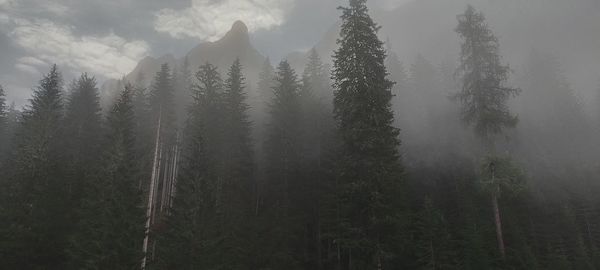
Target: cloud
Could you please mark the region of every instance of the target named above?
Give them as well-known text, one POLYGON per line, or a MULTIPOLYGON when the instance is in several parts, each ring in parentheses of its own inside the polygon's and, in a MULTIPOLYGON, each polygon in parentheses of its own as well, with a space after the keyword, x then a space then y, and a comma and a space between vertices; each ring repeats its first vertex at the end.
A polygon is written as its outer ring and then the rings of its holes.
POLYGON ((176 38, 182 38, 189 37, 212 41, 216 40, 229 30, 232 24, 237 20, 243 20, 247 25, 250 32, 262 29, 271 29, 284 23, 286 15, 293 9, 294 0, 192 0, 192 6, 182 10, 166 9, 162 9, 157 12, 154 27, 156 31, 166 33, 176 38))
POLYGON ((18 59, 16 65, 19 70, 30 72, 34 72, 41 69, 45 70, 51 63, 56 63, 63 67, 76 72, 89 72, 109 78, 120 78, 133 69, 139 60, 148 54, 149 46, 143 41, 129 41, 112 33, 102 36, 76 36, 70 27, 43 20, 33 21, 22 19, 14 19, 15 26, 9 34, 15 43, 26 51, 27 55, 18 59))

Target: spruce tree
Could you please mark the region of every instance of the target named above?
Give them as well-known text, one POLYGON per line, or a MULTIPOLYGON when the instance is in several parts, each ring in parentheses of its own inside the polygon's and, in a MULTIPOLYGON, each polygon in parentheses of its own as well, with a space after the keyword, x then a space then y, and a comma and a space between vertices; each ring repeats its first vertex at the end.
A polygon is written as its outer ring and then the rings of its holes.
POLYGON ((114 105, 107 118, 107 133, 103 144, 102 159, 100 167, 97 173, 85 188, 83 199, 75 232, 70 240, 69 252, 73 269, 133 269, 138 267, 142 256, 141 247, 144 235, 144 214, 141 193, 138 187, 138 169, 136 165, 135 136, 135 116, 132 101, 133 89, 132 85, 127 85, 114 105))
POLYGON ((171 70, 168 64, 162 64, 160 70, 155 75, 153 83, 150 87, 149 97, 149 102, 155 128, 158 124, 158 119, 161 118, 161 128, 160 132, 161 136, 161 140, 165 145, 172 144, 175 138, 176 128, 176 120, 175 107, 173 102, 174 98, 174 84, 171 70))
POLYGON ((268 119, 269 109, 268 103, 273 99, 273 90, 275 74, 273 66, 272 66, 269 58, 266 58, 261 68, 259 75, 259 80, 256 86, 256 93, 250 97, 249 102, 251 106, 250 110, 251 120, 253 124, 253 136, 255 157, 257 164, 255 174, 256 183, 255 184, 255 200, 254 204, 255 208, 255 215, 262 210, 265 190, 264 184, 266 163, 264 149, 264 143, 266 135, 266 128, 268 119))
POLYGON ((274 97, 270 104, 269 122, 267 128, 267 139, 264 145, 265 149, 266 161, 265 204, 266 209, 264 214, 268 217, 269 234, 274 236, 273 240, 266 242, 264 252, 268 256, 269 268, 283 268, 294 269, 298 267, 300 262, 294 251, 298 243, 299 228, 302 224, 291 222, 298 217, 298 211, 300 195, 299 190, 304 184, 300 182, 301 136, 301 131, 298 124, 301 119, 301 111, 299 95, 300 85, 296 74, 287 61, 282 61, 278 66, 273 93, 274 97))
POLYGON ((231 193, 226 195, 228 203, 231 204, 228 208, 230 217, 240 218, 244 218, 250 209, 246 207, 251 204, 250 194, 254 183, 252 182, 253 168, 253 156, 251 136, 251 123, 249 122, 247 113, 248 107, 246 103, 245 79, 242 73, 242 67, 238 58, 230 68, 228 73, 228 77, 225 82, 225 90, 223 95, 224 141, 223 145, 224 157, 224 174, 226 181, 226 190, 231 193))
MULTIPOLYGON (((172 192, 172 188, 174 185, 174 167, 177 156, 177 151, 178 137, 175 106, 173 102, 174 98, 174 88, 173 75, 168 64, 161 64, 161 69, 155 74, 154 79, 150 87, 149 98, 150 118, 152 141, 150 151, 152 159, 148 160, 148 165, 151 169, 150 177, 144 186, 147 196, 146 204, 149 220, 147 229, 149 230, 148 237, 144 242, 143 250, 148 251, 148 246, 155 246, 153 237, 163 228, 164 222, 171 204, 172 192)), ((142 263, 143 268, 150 257, 147 252, 142 263)))
MULTIPOLYGON (((70 197, 75 208, 80 205, 84 189, 97 169, 98 164, 102 131, 100 100, 96 83, 96 79, 85 73, 72 83, 65 110, 65 115, 62 125, 62 143, 66 155, 68 187, 70 193, 67 195, 70 197)), ((72 214, 73 222, 78 218, 73 212, 72 214)))
POLYGON ((236 60, 228 71, 228 77, 224 84, 224 91, 222 95, 222 105, 220 118, 222 122, 222 136, 218 152, 221 159, 221 167, 216 180, 218 184, 215 214, 216 223, 208 239, 210 253, 213 257, 209 261, 208 268, 241 269, 247 267, 249 259, 248 253, 249 221, 253 208, 251 195, 253 168, 252 153, 250 135, 250 122, 248 121, 244 80, 240 61, 236 60))
POLYGON ((394 83, 388 80, 385 64, 386 53, 382 43, 377 36, 379 27, 369 16, 365 0, 350 0, 349 7, 342 8, 342 24, 340 36, 338 40, 339 48, 334 55, 333 77, 335 93, 334 104, 334 113, 337 123, 340 142, 338 165, 340 220, 340 232, 338 241, 341 252, 338 257, 343 259, 338 263, 345 269, 378 269, 392 267, 392 258, 397 251, 393 246, 399 243, 399 219, 402 211, 401 170, 398 150, 399 142, 399 130, 391 125, 394 119, 390 101, 392 97, 391 89, 394 83))
POLYGON ((330 85, 327 66, 322 62, 314 47, 309 53, 307 62, 302 77, 302 87, 300 93, 300 101, 302 117, 299 124, 302 132, 301 146, 302 162, 301 169, 304 182, 301 188, 303 210, 306 220, 305 237, 309 243, 305 245, 306 260, 305 264, 312 269, 323 269, 326 258, 326 245, 322 244, 334 240, 327 234, 332 231, 333 213, 335 208, 333 192, 333 179, 330 172, 331 162, 330 154, 333 147, 333 131, 334 121, 332 111, 333 92, 330 85))
MULTIPOLYGON (((96 79, 84 72, 72 85, 71 92, 66 105, 64 121, 64 132, 66 139, 65 146, 68 152, 68 157, 73 163, 73 167, 83 169, 92 167, 95 158, 99 147, 101 137, 101 115, 100 100, 97 86, 96 79)), ((78 175, 78 179, 84 175, 78 175)))
POLYGON ((457 74, 461 80, 462 88, 456 96, 462 104, 462 118, 464 122, 473 126, 475 132, 482 141, 487 151, 491 151, 494 143, 494 136, 501 133, 504 129, 514 127, 518 119, 510 113, 507 103, 509 98, 518 94, 520 90, 516 88, 511 88, 506 86, 510 70, 508 66, 501 64, 498 49, 498 40, 489 28, 482 13, 476 11, 470 4, 464 14, 458 16, 458 24, 456 31, 461 39, 460 65, 457 70, 457 74))
POLYGON ((53 65, 49 73, 45 75, 34 91, 30 104, 24 111, 21 124, 18 128, 15 155, 9 165, 11 169, 10 181, 9 210, 8 216, 9 232, 6 236, 6 245, 1 245, 6 249, 1 252, 6 267, 16 269, 64 269, 65 257, 64 252, 68 237, 69 220, 68 216, 71 208, 69 198, 64 194, 69 194, 68 185, 64 178, 64 158, 60 146, 61 124, 63 116, 62 91, 62 79, 57 67, 53 65))
POLYGON ((418 242, 416 250, 418 269, 436 270, 440 269, 457 269, 456 255, 452 249, 450 233, 448 229, 448 225, 446 220, 442 213, 435 207, 432 200, 426 197, 423 208, 418 214, 416 222, 418 242))
POLYGON ((176 193, 170 215, 167 220, 166 231, 158 236, 157 256, 156 269, 195 269, 217 267, 221 264, 226 263, 236 264, 240 261, 226 261, 221 249, 218 249, 222 234, 218 234, 221 224, 217 214, 224 202, 221 196, 223 179, 219 176, 222 160, 220 151, 222 136, 222 127, 220 119, 223 106, 223 83, 215 66, 208 63, 200 67, 196 75, 198 83, 192 86, 194 102, 189 110, 189 115, 184 134, 184 149, 179 176, 177 180, 176 193))
POLYGON ((186 116, 187 111, 186 110, 191 104, 189 97, 190 95, 190 88, 192 85, 192 73, 190 69, 190 64, 187 56, 185 56, 180 66, 176 68, 173 72, 174 96, 174 102, 177 106, 176 110, 178 121, 178 126, 182 126, 185 122, 186 116))
MULTIPOLYGON (((509 98, 518 94, 520 90, 506 86, 509 73, 509 67, 501 64, 498 49, 498 40, 489 28, 482 13, 476 11, 470 4, 464 14, 458 16, 458 24, 456 31, 461 39, 460 64, 456 73, 460 78, 462 87, 456 97, 462 103, 461 112, 462 120, 466 123, 473 126, 475 133, 482 143, 484 151, 490 156, 484 160, 483 171, 483 181, 490 186, 491 199, 494 215, 499 252, 502 258, 506 257, 505 252, 498 199, 500 188, 500 181, 504 176, 496 175, 496 168, 507 164, 497 164, 496 161, 504 161, 495 155, 495 140, 497 135, 501 134, 504 130, 516 126, 517 118, 510 113, 507 103, 509 98)), ((513 179, 509 175, 507 179, 513 179)))

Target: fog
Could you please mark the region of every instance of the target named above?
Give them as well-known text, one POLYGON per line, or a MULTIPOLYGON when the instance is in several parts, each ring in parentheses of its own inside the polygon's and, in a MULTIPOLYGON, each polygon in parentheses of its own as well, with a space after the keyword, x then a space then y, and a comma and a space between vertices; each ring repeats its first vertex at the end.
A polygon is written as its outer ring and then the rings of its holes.
POLYGON ((380 42, 361 47, 361 75, 352 83, 341 75, 346 68, 340 45, 353 37, 342 29, 352 24, 340 17, 349 1, 260 0, 131 1, 118 5, 96 2, 0 0, 0 82, 6 98, 0 95, 0 159, 1 179, 0 234, 0 255, 10 269, 35 269, 27 267, 126 269, 184 269, 338 269, 590 269, 600 269, 600 67, 600 0, 369 0, 366 4, 380 42), (499 55, 498 69, 497 84, 482 89, 517 93, 482 98, 498 103, 500 114, 479 117, 491 122, 516 116, 516 123, 502 123, 489 136, 464 115, 469 102, 460 96, 472 87, 465 72, 464 40, 456 27, 471 6, 485 17, 484 25, 495 38, 486 49, 499 55), (385 77, 393 86, 377 80, 379 45, 385 53, 385 77), (123 257, 105 252, 115 244, 123 257), (371 126, 351 125, 364 117, 371 126), (372 88, 355 90, 361 82, 372 88))

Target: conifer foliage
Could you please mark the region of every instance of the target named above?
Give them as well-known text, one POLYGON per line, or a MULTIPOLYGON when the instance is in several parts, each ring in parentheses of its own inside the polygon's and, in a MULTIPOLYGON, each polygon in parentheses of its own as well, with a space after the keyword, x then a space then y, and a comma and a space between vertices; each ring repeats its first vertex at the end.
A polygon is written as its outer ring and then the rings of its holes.
MULTIPOLYGON (((39 81, 28 104, 21 108, 17 99, 8 106, 4 91, 0 85, 0 269, 115 269, 170 270, 174 269, 247 270, 374 270, 407 269, 448 270, 460 269, 585 270, 600 269, 600 212, 597 134, 574 90, 556 57, 534 49, 517 81, 526 91, 516 104, 508 102, 521 91, 511 86, 509 65, 502 64, 498 41, 482 14, 469 5, 457 18, 460 56, 457 62, 446 57, 440 65, 433 55, 415 55, 414 64, 405 72, 402 58, 377 38, 380 27, 370 17, 366 0, 349 0, 349 6, 341 8, 341 30, 331 63, 322 43, 308 52, 302 73, 294 69, 299 62, 293 56, 273 67, 269 60, 239 46, 224 46, 240 56, 234 61, 229 54, 201 55, 214 62, 198 63, 195 54, 159 66, 149 57, 136 71, 135 85, 120 80, 114 92, 99 90, 97 78, 84 72, 63 89, 62 76, 55 64, 39 81), (157 71, 151 81, 145 79, 147 70, 157 71)), ((212 49, 228 42, 214 42, 200 48, 212 49)), ((245 34, 236 22, 237 34, 245 34)))
POLYGON ((341 33, 338 40, 339 48, 334 55, 333 77, 335 90, 334 111, 338 126, 338 132, 341 142, 338 170, 341 215, 340 226, 342 231, 339 240, 342 247, 345 269, 378 269, 392 261, 387 255, 392 252, 391 247, 397 240, 401 207, 401 167, 397 148, 400 143, 398 136, 400 131, 392 126, 393 118, 390 102, 392 96, 391 89, 394 83, 387 79, 387 72, 384 63, 386 56, 383 44, 377 37, 378 26, 369 16, 365 0, 351 0, 349 7, 343 8, 341 33))
POLYGON ((107 132, 103 144, 102 157, 98 171, 83 191, 85 195, 82 203, 76 228, 71 238, 69 251, 72 258, 71 262, 73 269, 132 269, 138 267, 142 256, 141 244, 144 236, 144 214, 141 194, 138 188, 138 172, 135 164, 136 160, 135 145, 135 121, 132 103, 133 87, 127 84, 107 117, 107 132))
POLYGON ((9 187, 11 191, 8 196, 9 210, 8 217, 9 233, 5 236, 10 245, 4 245, 3 256, 8 265, 15 261, 15 268, 30 269, 38 269, 42 267, 56 269, 64 267, 65 261, 65 249, 68 237, 70 207, 69 206, 69 191, 67 183, 63 177, 64 173, 64 157, 60 148, 61 122, 63 118, 62 77, 55 64, 41 81, 34 91, 30 104, 24 111, 22 122, 19 126, 16 155, 10 165, 12 172, 9 187))

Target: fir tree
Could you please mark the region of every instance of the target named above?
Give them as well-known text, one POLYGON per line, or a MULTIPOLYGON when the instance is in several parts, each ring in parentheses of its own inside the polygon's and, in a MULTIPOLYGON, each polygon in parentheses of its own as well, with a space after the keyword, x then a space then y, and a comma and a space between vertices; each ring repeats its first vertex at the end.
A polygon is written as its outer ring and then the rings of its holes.
POLYGON ((400 131, 392 126, 393 118, 390 101, 392 97, 391 89, 394 83, 387 79, 387 72, 384 63, 386 56, 383 44, 377 37, 378 26, 369 16, 365 0, 351 0, 349 7, 343 8, 341 33, 338 40, 339 48, 334 54, 333 85, 335 90, 334 113, 338 127, 338 135, 341 141, 338 171, 341 214, 340 226, 342 230, 338 240, 341 245, 344 262, 339 262, 348 269, 372 269, 392 267, 392 257, 396 251, 393 246, 399 244, 399 218, 402 210, 401 169, 397 148, 400 143, 398 136, 400 131))
POLYGON ((138 267, 142 256, 141 246, 144 235, 144 212, 141 207, 142 199, 138 186, 135 146, 135 117, 132 101, 133 89, 132 85, 127 85, 114 105, 107 118, 107 135, 103 145, 103 155, 100 169, 94 178, 84 190, 85 195, 79 215, 76 230, 70 240, 69 252, 71 256, 71 264, 74 269, 132 269, 138 267))
POLYGON ((179 123, 178 127, 185 123, 186 115, 187 111, 186 110, 190 105, 191 103, 189 98, 190 94, 190 88, 192 85, 192 71, 191 73, 188 57, 186 56, 180 66, 173 71, 174 97, 175 104, 177 104, 176 112, 179 123))
POLYGON ((159 118, 162 118, 161 132, 161 141, 165 141, 165 145, 173 143, 176 127, 176 119, 175 110, 173 102, 174 98, 174 84, 172 74, 169 65, 164 63, 156 74, 153 82, 150 88, 149 97, 149 102, 153 117, 154 124, 157 125, 159 118))
POLYGON ((64 159, 60 145, 61 123, 63 116, 62 91, 62 78, 55 64, 48 74, 44 76, 39 85, 34 91, 30 104, 24 111, 17 135, 15 155, 9 165, 12 171, 9 189, 12 191, 8 197, 9 207, 8 220, 9 228, 5 248, 1 253, 6 267, 17 269, 59 269, 64 268, 66 239, 68 234, 70 208, 67 184, 64 180, 64 159))
POLYGON ((269 267, 294 269, 298 267, 300 262, 293 250, 298 242, 296 238, 299 234, 298 223, 291 222, 298 213, 299 188, 302 188, 300 181, 300 172, 301 130, 297 124, 301 119, 301 110, 299 97, 300 85, 296 74, 287 61, 282 61, 278 66, 273 93, 274 97, 270 104, 270 118, 267 128, 267 140, 264 145, 266 157, 266 183, 265 198, 266 216, 268 217, 270 234, 275 236, 278 241, 270 241, 264 244, 267 248, 263 251, 269 258, 269 267))
POLYGON ((250 114, 253 125, 253 135, 255 158, 257 165, 255 172, 255 177, 256 181, 255 185, 255 200, 254 204, 255 208, 255 215, 258 215, 258 212, 262 210, 265 190, 264 184, 266 163, 264 149, 264 143, 266 135, 266 129, 269 110, 268 102, 273 99, 273 92, 275 73, 269 58, 266 58, 261 68, 259 75, 259 80, 256 86, 257 90, 255 94, 250 96, 249 103, 251 106, 250 114))
MULTIPOLYGON (((102 131, 100 100, 95 78, 85 73, 71 84, 71 93, 67 101, 64 120, 63 118, 62 142, 66 156, 68 180, 69 178, 68 188, 73 205, 79 206, 84 187, 91 181, 91 176, 97 169, 99 156, 102 131)), ((78 219, 73 215, 72 219, 78 219)))
POLYGON ((332 112, 332 91, 330 85, 327 66, 323 63, 314 48, 309 52, 308 60, 302 76, 302 88, 300 92, 300 102, 302 114, 300 125, 302 140, 302 176, 305 180, 301 188, 303 210, 306 220, 305 237, 309 243, 305 245, 306 260, 305 264, 312 269, 323 269, 326 259, 325 248, 323 244, 333 240, 327 235, 332 229, 334 202, 333 193, 333 182, 329 168, 331 164, 330 153, 333 146, 333 130, 334 122, 332 112))
POLYGON ((470 4, 464 14, 458 16, 458 24, 456 31, 462 40, 460 58, 460 65, 456 71, 461 80, 462 88, 457 97, 462 104, 462 119, 468 124, 473 125, 476 133, 490 152, 493 145, 494 136, 500 133, 506 128, 514 127, 518 119, 510 113, 507 102, 510 97, 518 94, 520 90, 505 86, 510 71, 509 67, 501 64, 498 49, 498 40, 486 24, 484 15, 476 11, 470 4))
POLYGON ((250 124, 248 120, 244 80, 240 61, 236 60, 228 71, 228 77, 225 82, 222 100, 223 104, 221 117, 222 121, 222 133, 220 155, 222 165, 217 180, 221 182, 218 187, 218 198, 215 215, 217 221, 214 230, 209 239, 209 243, 214 243, 209 249, 213 257, 207 268, 240 269, 247 267, 249 259, 248 254, 249 220, 253 209, 251 196, 253 171, 252 148, 250 137, 250 124))
MULTIPOLYGON (((228 77, 225 83, 225 89, 223 97, 224 107, 224 154, 225 179, 229 182, 227 185, 230 192, 233 193, 228 196, 230 204, 235 200, 240 200, 237 205, 230 205, 230 211, 238 211, 247 207, 250 203, 250 192, 253 185, 251 177, 253 174, 253 157, 251 137, 251 124, 248 120, 245 87, 245 79, 242 73, 242 67, 238 58, 230 68, 228 73, 228 77)), ((248 213, 244 210, 241 214, 230 213, 230 215, 241 218, 248 213)))
POLYGON ((211 267, 216 267, 223 263, 239 264, 240 261, 228 261, 220 259, 222 249, 218 249, 222 234, 219 233, 221 224, 217 214, 222 208, 223 199, 220 195, 223 189, 223 180, 220 176, 222 161, 220 150, 222 137, 222 127, 220 118, 223 107, 223 83, 215 66, 208 63, 200 67, 196 75, 198 83, 192 86, 194 102, 189 111, 189 116, 184 134, 184 151, 182 159, 181 170, 177 181, 176 194, 170 216, 167 220, 166 231, 158 237, 160 244, 157 249, 157 269, 195 269, 211 267))
POLYGON ((495 137, 507 128, 515 127, 518 119, 510 113, 507 102, 510 97, 518 94, 520 90, 506 86, 509 73, 509 67, 501 64, 498 49, 498 40, 486 24, 484 15, 476 11, 470 4, 464 14, 458 16, 458 24, 456 31, 462 40, 459 66, 457 72, 461 80, 462 88, 456 97, 462 104, 462 120, 466 123, 473 126, 475 133, 483 144, 484 150, 490 154, 490 158, 484 160, 484 175, 490 175, 489 179, 485 179, 493 186, 490 190, 495 221, 498 246, 501 257, 505 258, 505 251, 498 199, 500 188, 499 180, 503 177, 495 174, 496 165, 503 166, 494 162, 500 160, 495 154, 495 137))
POLYGON ((457 269, 456 256, 452 250, 450 232, 448 231, 447 222, 441 212, 435 208, 431 199, 426 197, 423 208, 418 215, 416 223, 418 230, 418 243, 416 252, 420 269, 434 270, 441 269, 457 269))

